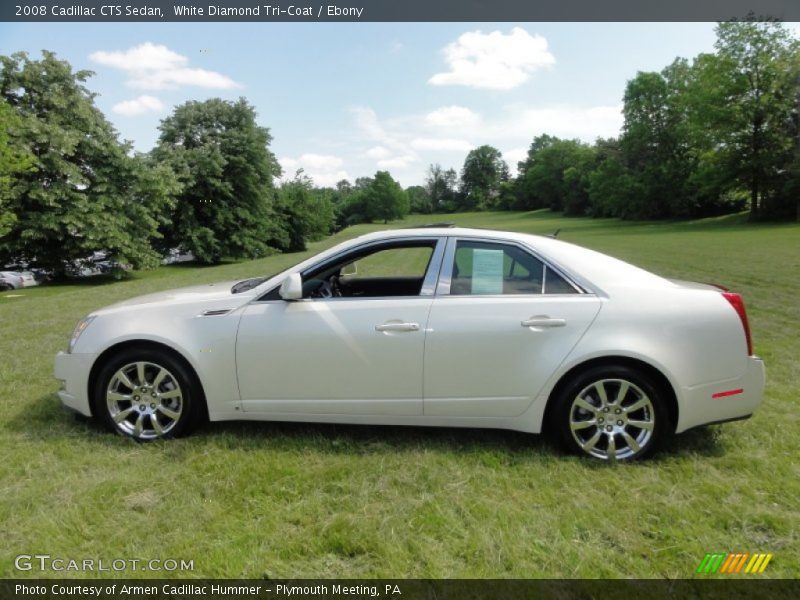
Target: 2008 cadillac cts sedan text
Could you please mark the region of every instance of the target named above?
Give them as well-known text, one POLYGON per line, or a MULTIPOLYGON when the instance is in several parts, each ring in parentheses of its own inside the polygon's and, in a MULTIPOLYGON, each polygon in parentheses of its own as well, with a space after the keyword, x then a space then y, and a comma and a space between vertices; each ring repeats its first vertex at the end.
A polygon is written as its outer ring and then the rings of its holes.
POLYGON ((711 285, 668 280, 608 256, 555 239, 515 233, 438 227, 378 232, 347 241, 273 277, 187 288, 138 298, 95 311, 77 324, 66 351, 56 355, 55 374, 62 381, 61 402, 82 414, 97 416, 121 434, 143 441, 186 434, 201 418, 494 428, 555 433, 570 449, 600 459, 628 460, 646 456, 667 435, 700 425, 748 417, 760 403, 764 385, 764 363, 753 354, 745 307, 739 295, 711 285))

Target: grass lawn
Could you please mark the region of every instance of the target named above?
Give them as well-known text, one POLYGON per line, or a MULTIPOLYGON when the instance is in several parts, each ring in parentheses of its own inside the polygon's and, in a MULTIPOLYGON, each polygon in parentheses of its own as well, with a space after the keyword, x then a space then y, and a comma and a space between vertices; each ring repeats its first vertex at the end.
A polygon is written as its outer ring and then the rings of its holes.
MULTIPOLYGON (((77 420, 60 408, 52 372, 52 356, 64 346, 77 319, 106 304, 157 290, 276 272, 306 255, 286 255, 215 267, 173 266, 135 275, 123 282, 82 282, 0 294, 0 536, 0 577, 26 576, 13 568, 16 554, 44 553, 63 558, 173 558, 194 559, 195 571, 181 575, 216 577, 691 577, 706 552, 770 552, 775 554, 763 577, 795 577, 800 570, 800 246, 800 225, 747 225, 740 216, 673 224, 625 223, 613 220, 565 219, 544 211, 412 217, 391 227, 448 219, 460 225, 545 233, 561 228, 560 238, 606 252, 666 276, 719 283, 745 294, 757 353, 766 359, 768 380, 765 403, 752 420, 697 430, 676 437, 652 461, 628 465, 605 465, 562 454, 537 437, 504 431, 253 423, 210 424, 189 438, 141 445, 77 420)), ((312 253, 348 237, 385 226, 356 226, 310 247, 312 253)), ((167 573, 135 572, 133 576, 159 576, 167 573)))

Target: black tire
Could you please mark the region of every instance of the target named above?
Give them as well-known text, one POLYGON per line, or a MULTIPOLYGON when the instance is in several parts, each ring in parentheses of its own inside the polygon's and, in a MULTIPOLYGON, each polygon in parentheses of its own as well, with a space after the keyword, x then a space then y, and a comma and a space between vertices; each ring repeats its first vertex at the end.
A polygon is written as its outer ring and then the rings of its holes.
POLYGON ((187 435, 194 429, 205 414, 203 393, 196 376, 186 364, 169 352, 156 348, 133 348, 125 350, 111 357, 102 367, 95 382, 92 397, 94 414, 111 430, 141 442, 187 435), (143 372, 145 377, 141 382, 139 375, 143 372))
POLYGON ((664 439, 670 429, 665 390, 646 373, 623 365, 610 365, 591 368, 579 374, 562 389, 556 398, 550 425, 565 448, 571 452, 605 461, 629 461, 642 459, 652 454, 664 439))

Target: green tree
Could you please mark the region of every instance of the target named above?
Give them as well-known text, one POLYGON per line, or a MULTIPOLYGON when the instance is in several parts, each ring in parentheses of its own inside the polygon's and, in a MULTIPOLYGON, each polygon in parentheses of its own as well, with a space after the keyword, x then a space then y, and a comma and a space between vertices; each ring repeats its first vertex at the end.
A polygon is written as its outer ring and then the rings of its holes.
POLYGON ((35 163, 35 158, 30 152, 25 142, 18 138, 21 120, 8 103, 0 98, 0 162, 0 237, 4 236, 11 228, 12 223, 16 220, 16 216, 11 209, 11 203, 17 178, 33 168, 35 163))
POLYGON ((358 223, 367 223, 382 219, 385 223, 393 219, 401 218, 409 213, 409 200, 407 194, 388 172, 379 170, 373 178, 365 177, 357 178, 351 192, 347 197, 339 217, 348 225, 358 223))
POLYGON ((374 220, 374 215, 366 203, 366 197, 363 191, 372 184, 373 179, 368 177, 358 177, 352 185, 348 180, 343 180, 337 183, 338 211, 338 221, 340 226, 343 227, 358 223, 370 222, 374 220))
POLYGON ((306 250, 306 242, 319 240, 330 233, 334 223, 334 208, 329 196, 322 190, 315 190, 311 179, 304 175, 302 169, 296 172, 295 177, 291 180, 283 182, 277 192, 276 212, 283 217, 288 236, 288 243, 282 246, 281 250, 293 252, 306 250))
POLYGON ((797 133, 794 118, 798 108, 798 90, 800 86, 800 45, 784 25, 776 22, 740 21, 720 23, 717 27, 716 55, 704 60, 702 74, 706 82, 705 101, 714 103, 704 114, 704 123, 715 135, 723 165, 730 180, 748 190, 751 219, 760 218, 763 209, 770 216, 785 214, 795 207, 796 198, 782 196, 792 172, 791 167, 794 159, 797 133))
POLYGON ((374 219, 366 203, 366 197, 363 190, 352 190, 344 199, 339 210, 339 224, 344 227, 359 223, 364 223, 373 221, 374 219))
POLYGON ((595 153, 592 147, 577 140, 564 140, 548 135, 544 135, 534 138, 525 160, 518 164, 519 173, 515 184, 516 208, 527 210, 545 207, 571 215, 581 215, 587 211, 589 203, 589 175, 594 167, 595 153))
POLYGON ((599 217, 627 217, 627 207, 633 204, 637 196, 641 194, 638 181, 633 178, 625 164, 619 140, 611 138, 609 139, 598 139, 595 144, 596 160, 596 166, 589 175, 589 182, 588 191, 590 204, 587 213, 592 216, 599 217))
POLYGON ((458 176, 454 169, 444 169, 440 164, 431 164, 428 169, 425 182, 425 188, 430 199, 432 212, 451 212, 457 209, 457 182, 458 176))
POLYGON ((129 263, 138 268, 158 265, 158 255, 151 247, 157 236, 158 215, 151 212, 171 203, 174 185, 152 185, 152 174, 141 158, 129 156, 130 146, 119 142, 116 132, 94 104, 94 95, 83 85, 92 74, 88 71, 73 71, 70 65, 45 50, 40 61, 32 60, 24 53, 0 57, 0 95, 16 114, 14 128, 4 127, 14 140, 28 148, 33 159, 29 169, 16 173, 4 206, 6 231, 0 240, 0 261, 26 260, 53 270, 58 276, 66 271, 73 260, 85 258, 95 250, 107 250, 115 260, 129 263))
POLYGON ((190 251, 202 262, 215 263, 225 258, 252 258, 265 255, 277 247, 291 246, 284 221, 274 208, 275 191, 273 179, 281 174, 281 169, 269 148, 272 139, 268 129, 257 125, 255 109, 243 98, 233 102, 216 98, 202 102, 190 101, 176 108, 173 114, 161 122, 159 142, 153 151, 154 158, 172 167, 183 186, 169 224, 163 228, 165 248, 178 246, 190 251))
POLYGON ((557 141, 557 137, 545 133, 534 138, 524 160, 517 162, 517 175, 513 182, 514 202, 512 208, 518 210, 532 210, 550 206, 549 202, 541 195, 541 190, 537 190, 539 177, 535 172, 537 158, 544 150, 557 141))
POLYGON ((429 214, 433 212, 433 203, 426 187, 420 186, 411 186, 405 189, 409 200, 410 213, 429 214))
POLYGON ((395 181, 387 171, 378 171, 370 185, 364 191, 364 200, 368 210, 369 220, 383 220, 384 224, 390 220, 402 218, 409 213, 409 201, 407 195, 398 182, 395 181))
POLYGON ((458 201, 460 210, 488 210, 496 207, 499 201, 502 182, 509 180, 509 171, 500 151, 490 145, 484 145, 470 151, 467 156, 461 174, 461 195, 458 201))
POLYGON ((683 76, 686 66, 685 61, 678 61, 660 73, 650 72, 639 72, 626 86, 623 112, 625 119, 620 143, 629 175, 636 181, 639 193, 629 196, 619 215, 634 218, 662 218, 692 215, 692 202, 688 182, 693 170, 692 156, 687 147, 687 119, 680 100, 683 89, 683 76))
POLYGON ((327 194, 333 208, 334 220, 332 227, 332 231, 338 231, 347 226, 347 216, 345 213, 347 202, 354 190, 352 185, 347 179, 343 179, 338 182, 334 188, 327 189, 327 194))
POLYGON ((347 179, 343 179, 336 183, 336 192, 342 196, 346 196, 353 192, 353 186, 347 179))

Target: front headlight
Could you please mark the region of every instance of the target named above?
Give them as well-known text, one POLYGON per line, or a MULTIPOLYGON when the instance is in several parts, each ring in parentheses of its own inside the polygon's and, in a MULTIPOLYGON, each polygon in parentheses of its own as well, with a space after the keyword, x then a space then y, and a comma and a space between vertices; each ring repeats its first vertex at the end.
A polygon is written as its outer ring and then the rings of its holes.
POLYGON ((83 332, 95 318, 95 316, 87 316, 79 321, 76 325, 69 340, 68 353, 72 353, 74 347, 78 340, 80 336, 83 332))

